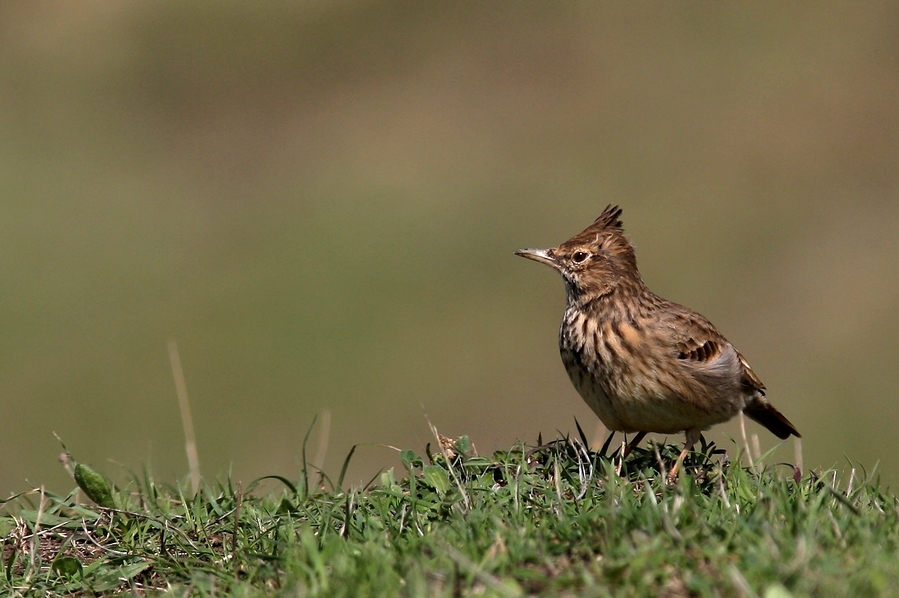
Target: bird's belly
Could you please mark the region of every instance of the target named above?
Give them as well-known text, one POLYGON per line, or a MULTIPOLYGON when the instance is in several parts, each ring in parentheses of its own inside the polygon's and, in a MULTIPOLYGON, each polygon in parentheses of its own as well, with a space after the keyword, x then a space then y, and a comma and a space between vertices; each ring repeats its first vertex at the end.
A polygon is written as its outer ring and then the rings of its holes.
POLYGON ((615 405, 621 401, 613 401, 600 387, 582 383, 578 375, 568 371, 575 388, 583 399, 602 422, 605 427, 610 430, 625 432, 632 432, 639 431, 627 425, 630 421, 624 422, 625 418, 619 416, 619 410, 615 405))
POLYGON ((627 401, 622 401, 607 391, 603 384, 599 383, 589 368, 584 366, 584 362, 578 352, 562 350, 562 357, 566 370, 573 385, 582 398, 609 430, 628 432, 635 432, 640 430, 629 425, 632 419, 623 411, 627 401))
POLYGON ((608 429, 627 433, 646 432, 672 434, 695 428, 704 429, 727 420, 737 413, 735 409, 726 413, 701 409, 694 403, 666 392, 654 380, 628 375, 616 376, 610 372, 593 372, 583 367, 573 355, 563 355, 563 360, 570 378, 576 390, 608 429))

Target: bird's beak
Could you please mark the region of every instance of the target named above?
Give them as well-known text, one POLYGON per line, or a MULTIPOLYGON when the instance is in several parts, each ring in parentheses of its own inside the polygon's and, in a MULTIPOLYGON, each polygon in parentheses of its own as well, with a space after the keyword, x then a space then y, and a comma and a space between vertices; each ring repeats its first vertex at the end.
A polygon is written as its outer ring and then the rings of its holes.
POLYGON ((522 249, 515 252, 516 255, 547 265, 558 270, 560 266, 556 260, 554 255, 550 249, 538 249, 528 248, 526 249, 522 249))

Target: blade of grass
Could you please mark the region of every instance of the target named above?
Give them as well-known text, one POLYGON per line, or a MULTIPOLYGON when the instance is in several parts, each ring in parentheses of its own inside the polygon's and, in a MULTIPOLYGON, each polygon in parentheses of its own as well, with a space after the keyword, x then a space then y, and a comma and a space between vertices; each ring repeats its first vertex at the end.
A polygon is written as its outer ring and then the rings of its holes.
POLYGON ((200 480, 200 467, 191 410, 187 392, 185 379, 176 340, 171 337, 168 342, 168 349, 179 405, 185 438, 185 448, 189 467, 192 493, 196 494, 199 490, 200 480))

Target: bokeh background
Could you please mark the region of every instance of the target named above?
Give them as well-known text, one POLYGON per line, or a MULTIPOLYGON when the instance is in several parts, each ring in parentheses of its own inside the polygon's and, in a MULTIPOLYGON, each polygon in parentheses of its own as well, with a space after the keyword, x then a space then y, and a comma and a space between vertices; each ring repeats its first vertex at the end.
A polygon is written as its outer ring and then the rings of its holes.
MULTIPOLYGON (((899 9, 895 2, 819 3, 267 2, 69 1, 4 1, 0 22, 0 494, 38 484, 63 492, 73 486, 58 462, 57 432, 76 456, 121 479, 148 464, 161 481, 183 480, 188 467, 166 340, 177 338, 192 406, 203 474, 249 480, 269 473, 297 477, 303 438, 317 413, 330 421, 325 440, 313 429, 309 452, 333 476, 352 445, 359 443, 348 480, 359 484, 398 462, 388 445, 420 450, 432 440, 424 414, 447 436, 470 435, 481 453, 574 430, 575 416, 593 434, 596 420, 570 386, 557 354, 556 333, 564 302, 563 285, 552 271, 512 255, 518 247, 555 245, 585 227, 607 203, 619 203, 645 279, 656 292, 705 313, 748 357, 776 403, 801 429, 806 467, 847 467, 851 459, 894 480, 899 473, 899 9)), ((735 450, 736 424, 715 427, 708 437, 735 450)), ((766 449, 777 441, 752 423, 766 449)), ((776 458, 793 458, 788 444, 776 458)))

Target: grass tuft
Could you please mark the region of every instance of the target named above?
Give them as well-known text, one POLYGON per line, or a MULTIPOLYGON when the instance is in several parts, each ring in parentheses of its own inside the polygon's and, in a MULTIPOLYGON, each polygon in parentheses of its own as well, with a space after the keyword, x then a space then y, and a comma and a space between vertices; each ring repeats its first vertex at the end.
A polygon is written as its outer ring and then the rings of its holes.
POLYGON ((510 596, 543 595, 690 596, 891 595, 899 582, 899 502, 857 467, 844 484, 833 470, 797 476, 793 467, 763 465, 765 457, 748 468, 730 460, 724 450, 706 441, 688 458, 678 483, 669 486, 664 478, 680 449, 666 443, 636 450, 622 463, 608 441, 600 451, 589 450, 584 432, 536 446, 520 445, 482 457, 467 437, 451 440, 435 432, 437 447, 399 452, 401 468, 386 470, 371 487, 343 489, 346 462, 335 485, 324 476, 314 485, 306 469, 298 482, 270 475, 245 485, 229 480, 200 484, 198 491, 158 483, 147 470, 111 490, 114 508, 79 503, 74 492, 60 496, 37 488, 2 502, 0 525, 3 540, 0 594, 14 596, 108 595, 235 596, 510 596), (260 491, 275 481, 276 490, 260 491))

